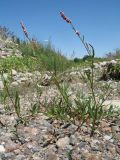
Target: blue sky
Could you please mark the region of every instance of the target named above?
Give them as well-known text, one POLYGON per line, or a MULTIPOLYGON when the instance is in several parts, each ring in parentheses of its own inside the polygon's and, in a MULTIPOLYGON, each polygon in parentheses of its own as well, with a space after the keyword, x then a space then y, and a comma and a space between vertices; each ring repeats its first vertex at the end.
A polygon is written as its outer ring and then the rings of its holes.
POLYGON ((61 50, 63 54, 69 57, 73 54, 73 50, 76 57, 80 57, 85 56, 86 52, 79 40, 75 35, 69 25, 62 20, 59 14, 59 11, 64 11, 65 15, 70 18, 76 29, 80 31, 80 33, 85 35, 86 41, 90 43, 94 46, 97 56, 104 56, 108 51, 113 51, 117 48, 120 48, 120 0, 0 0, 0 25, 8 27, 12 31, 21 38, 25 38, 22 32, 19 24, 19 20, 22 19, 31 37, 35 37, 43 43, 47 43, 46 40, 50 39, 53 45, 57 49, 61 50))

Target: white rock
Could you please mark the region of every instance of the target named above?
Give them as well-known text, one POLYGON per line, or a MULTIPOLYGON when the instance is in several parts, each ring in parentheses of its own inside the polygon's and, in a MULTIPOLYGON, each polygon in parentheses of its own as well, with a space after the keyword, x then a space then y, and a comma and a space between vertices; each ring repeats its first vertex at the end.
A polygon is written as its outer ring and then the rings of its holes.
POLYGON ((70 141, 69 137, 65 136, 67 137, 61 138, 56 142, 57 147, 64 149, 68 144, 69 146, 70 141))
POLYGON ((97 69, 101 66, 97 63, 94 63, 94 68, 97 69))
POLYGON ((12 88, 13 87, 17 87, 19 85, 17 81, 15 81, 11 83, 12 88))
POLYGON ((39 77, 40 75, 41 77, 41 73, 39 71, 35 71, 34 74, 39 77))
POLYGON ((76 72, 74 71, 69 74, 71 75, 76 75, 76 72))
POLYGON ((4 153, 5 151, 5 149, 3 145, 0 145, 0 153, 4 153))
POLYGON ((27 78, 28 77, 32 77, 33 75, 34 74, 27 72, 29 73, 26 73, 27 78))
POLYGON ((17 82, 19 84, 21 84, 21 79, 18 79, 17 82))
POLYGON ((114 64, 118 63, 114 60, 111 60, 110 63, 114 64))
POLYGON ((17 75, 17 71, 13 69, 12 70, 11 72, 12 76, 16 76, 17 75))
POLYGON ((21 77, 21 82, 27 82, 28 79, 23 77, 22 79, 21 77))
POLYGON ((101 62, 100 65, 101 66, 103 67, 107 65, 108 62, 104 61, 105 62, 101 62))
POLYGON ((108 136, 109 135, 105 135, 104 138, 106 140, 110 140, 112 137, 112 135, 108 136))

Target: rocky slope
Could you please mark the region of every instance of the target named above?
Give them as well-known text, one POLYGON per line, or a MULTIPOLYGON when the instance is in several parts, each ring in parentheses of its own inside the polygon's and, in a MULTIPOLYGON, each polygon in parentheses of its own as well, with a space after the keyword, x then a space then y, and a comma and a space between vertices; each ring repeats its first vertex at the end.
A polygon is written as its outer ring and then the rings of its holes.
POLYGON ((20 57, 21 56, 21 52, 17 49, 18 47, 16 46, 19 46, 10 39, 12 38, 8 38, 5 40, 4 41, 1 37, 0 39, 0 58, 3 58, 8 57, 14 55, 20 57))

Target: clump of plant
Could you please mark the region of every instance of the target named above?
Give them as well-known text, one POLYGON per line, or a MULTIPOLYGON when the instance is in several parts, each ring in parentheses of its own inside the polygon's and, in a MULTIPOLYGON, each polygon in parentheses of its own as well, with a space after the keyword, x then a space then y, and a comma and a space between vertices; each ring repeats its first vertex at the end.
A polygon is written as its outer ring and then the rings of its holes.
MULTIPOLYGON (((20 98, 18 90, 17 92, 16 90, 13 96, 12 93, 11 94, 9 87, 8 88, 8 84, 9 86, 8 81, 4 76, 3 71, 1 74, 2 80, 4 87, 3 94, 4 92, 4 106, 6 101, 6 100, 8 97, 11 103, 18 118, 19 122, 24 123, 26 123, 24 118, 22 117, 21 112, 20 98)), ((5 109, 7 109, 6 106, 5 109)))
POLYGON ((62 85, 59 83, 57 75, 53 75, 53 79, 60 93, 61 97, 60 96, 58 101, 58 99, 51 102, 47 108, 47 112, 49 116, 53 118, 57 118, 63 120, 63 119, 74 123, 78 122, 78 128, 85 123, 91 126, 91 136, 93 136, 94 132, 97 127, 99 120, 105 116, 104 109, 103 110, 105 98, 107 96, 107 92, 102 94, 104 94, 104 96, 99 96, 95 94, 95 90, 94 73, 94 60, 95 54, 94 47, 90 44, 86 42, 84 36, 81 35, 79 31, 76 30, 71 20, 66 17, 63 12, 60 12, 61 17, 69 24, 75 33, 82 43, 86 50, 89 58, 90 60, 90 69, 81 76, 86 77, 89 84, 90 92, 88 95, 83 94, 83 93, 81 90, 78 94, 77 92, 75 99, 73 100, 71 100, 70 96, 68 93, 68 88, 63 85, 62 85), (74 100, 74 105, 73 106, 73 102, 74 100))

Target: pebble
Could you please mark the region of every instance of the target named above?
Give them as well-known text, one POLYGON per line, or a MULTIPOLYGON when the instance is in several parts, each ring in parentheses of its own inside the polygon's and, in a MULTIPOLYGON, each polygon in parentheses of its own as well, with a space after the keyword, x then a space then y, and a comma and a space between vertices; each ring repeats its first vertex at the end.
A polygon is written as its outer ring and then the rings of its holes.
POLYGON ((82 142, 82 140, 79 144, 80 149, 81 148, 85 148, 85 147, 87 143, 86 142, 82 142))
POLYGON ((11 73, 13 75, 11 76, 16 76, 18 74, 16 70, 12 69, 11 73))
POLYGON ((0 153, 4 153, 6 151, 4 146, 2 145, 0 145, 0 153))
POLYGON ((25 156, 23 155, 17 155, 16 158, 16 160, 25 160, 25 156))
POLYGON ((119 126, 112 126, 112 130, 114 131, 118 131, 119 133, 120 129, 119 126))
POLYGON ((74 136, 76 135, 71 135, 70 138, 70 143, 71 145, 75 145, 78 141, 76 137, 74 136))
POLYGON ((69 137, 65 136, 67 137, 61 138, 56 142, 57 147, 63 149, 68 145, 69 145, 70 141, 69 137))
POLYGON ((109 135, 105 135, 104 138, 106 140, 110 140, 112 137, 112 135, 108 136, 109 135))
POLYGON ((6 152, 12 152, 17 149, 19 149, 20 145, 15 143, 11 141, 12 142, 7 142, 9 143, 5 144, 5 148, 6 152))
POLYGON ((13 87, 16 87, 20 84, 16 81, 15 81, 11 83, 12 88, 13 87))
POLYGON ((58 156, 53 152, 49 152, 47 155, 47 160, 59 160, 58 156))

